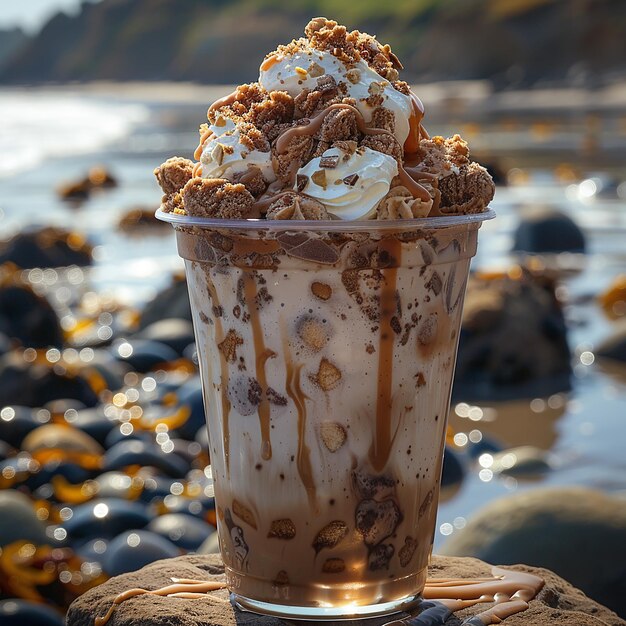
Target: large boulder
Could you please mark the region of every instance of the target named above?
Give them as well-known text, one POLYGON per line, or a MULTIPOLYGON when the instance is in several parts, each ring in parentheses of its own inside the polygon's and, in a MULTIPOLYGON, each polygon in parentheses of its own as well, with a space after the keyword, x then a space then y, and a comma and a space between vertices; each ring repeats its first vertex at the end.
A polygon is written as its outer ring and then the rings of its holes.
POLYGON ((567 215, 551 207, 537 206, 525 210, 522 214, 521 219, 514 236, 513 251, 543 254, 566 252, 581 253, 585 251, 585 237, 579 226, 567 215))
POLYGON ((512 564, 522 562, 551 569, 592 597, 626 618, 626 499, 609 496, 590 489, 574 487, 562 487, 528 491, 490 503, 471 520, 463 530, 454 533, 440 550, 445 555, 471 556, 495 563, 512 564))
MULTIPOLYGON (((190 599, 143 595, 131 599, 116 606, 110 621, 109 626, 226 626, 285 626, 285 622, 276 618, 239 611, 228 600, 228 592, 223 589, 209 593, 213 599, 190 599)), ((67 626, 93 626, 94 617, 104 615, 117 595, 132 588, 154 589, 171 584, 172 578, 225 581, 224 567, 218 554, 205 555, 190 555, 156 562, 140 570, 112 578, 103 584, 90 590, 73 602, 67 616, 67 626)), ((511 568, 543 577, 545 585, 525 612, 506 618, 505 626, 626 626, 625 622, 609 610, 593 601, 550 571, 518 565, 511 568)), ((475 559, 433 556, 429 569, 429 577, 464 579, 491 576, 491 566, 475 559)), ((445 626, 458 626, 461 620, 482 611, 485 607, 475 606, 445 620, 445 626)), ((395 618, 384 617, 372 620, 352 622, 357 625, 366 623, 370 626, 380 626, 395 618)))
POLYGON ((514 278, 505 275, 495 277, 471 276, 464 308, 453 394, 454 398, 460 400, 505 400, 517 398, 546 396, 569 389, 571 368, 564 317, 554 291, 554 282, 543 276, 539 276, 515 267, 514 278))
POLYGON ((144 329, 156 322, 165 319, 182 319, 191 321, 192 317, 186 281, 183 277, 175 276, 171 284, 166 288, 157 294, 154 299, 146 304, 142 313, 140 324, 140 330, 144 329))

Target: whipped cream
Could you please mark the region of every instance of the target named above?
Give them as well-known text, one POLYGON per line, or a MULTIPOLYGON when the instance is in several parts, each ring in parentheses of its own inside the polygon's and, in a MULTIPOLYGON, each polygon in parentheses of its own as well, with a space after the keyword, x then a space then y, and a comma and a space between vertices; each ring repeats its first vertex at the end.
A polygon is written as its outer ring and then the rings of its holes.
POLYGON ((277 179, 272 164, 271 152, 264 152, 257 150, 251 150, 245 145, 241 143, 240 131, 232 120, 219 116, 215 123, 208 127, 214 133, 204 145, 200 159, 202 166, 202 178, 224 178, 232 181, 234 174, 246 172, 250 166, 255 166, 260 169, 266 182, 270 183, 277 179))
POLYGON ((374 108, 365 101, 372 95, 380 93, 383 98, 382 106, 392 111, 395 118, 395 135, 402 146, 409 135, 409 121, 412 111, 411 97, 396 90, 389 81, 380 76, 363 60, 349 66, 328 52, 311 49, 286 56, 281 56, 277 54, 275 58, 266 60, 261 66, 259 82, 267 91, 286 91, 294 98, 306 88, 314 90, 320 77, 326 75, 333 76, 337 82, 345 82, 349 97, 355 98, 357 108, 364 117, 366 122, 370 122, 374 108))
POLYGON ((380 200, 388 193, 392 180, 398 173, 397 161, 392 157, 366 147, 360 147, 352 155, 338 148, 330 148, 319 157, 315 158, 298 170, 298 176, 304 175, 308 178, 306 184, 300 191, 324 204, 329 212, 343 220, 368 219, 372 217, 380 200), (336 162, 336 167, 322 167, 321 163, 336 162))

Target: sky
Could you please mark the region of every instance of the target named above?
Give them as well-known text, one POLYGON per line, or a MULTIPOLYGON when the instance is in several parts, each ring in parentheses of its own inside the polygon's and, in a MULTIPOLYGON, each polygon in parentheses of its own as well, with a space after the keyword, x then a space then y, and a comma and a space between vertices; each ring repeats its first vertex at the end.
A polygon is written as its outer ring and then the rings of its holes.
POLYGON ((24 0, 20 2, 13 0, 0 0, 0 29, 9 28, 19 26, 30 33, 37 32, 51 16, 61 10, 71 13, 76 12, 82 3, 82 0, 24 0))

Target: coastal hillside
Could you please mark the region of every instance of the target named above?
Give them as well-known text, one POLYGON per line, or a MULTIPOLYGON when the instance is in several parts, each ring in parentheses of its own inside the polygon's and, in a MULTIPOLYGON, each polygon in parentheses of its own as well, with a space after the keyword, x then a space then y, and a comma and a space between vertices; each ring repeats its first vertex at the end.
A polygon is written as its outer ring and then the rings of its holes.
POLYGON ((97 4, 85 3, 79 15, 56 14, 32 40, 15 48, 15 54, 0 57, 0 83, 30 83, 105 80, 179 80, 209 83, 236 83, 255 79, 260 57, 279 43, 298 36, 310 16, 325 15, 379 36, 381 41, 391 43, 404 62, 408 80, 490 79, 500 86, 530 86, 539 82, 592 86, 626 76, 626 2, 620 0, 412 0, 341 2, 334 0, 291 0, 288 4, 277 0, 103 0, 97 4))

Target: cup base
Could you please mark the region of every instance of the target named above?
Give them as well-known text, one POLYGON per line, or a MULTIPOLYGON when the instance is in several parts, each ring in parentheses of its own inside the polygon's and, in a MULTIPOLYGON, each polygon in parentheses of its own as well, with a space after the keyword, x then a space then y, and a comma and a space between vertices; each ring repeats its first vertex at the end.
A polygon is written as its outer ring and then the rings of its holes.
POLYGON ((422 599, 420 594, 413 595, 386 602, 367 605, 357 605, 351 604, 347 605, 326 607, 322 606, 302 606, 284 605, 253 600, 231 592, 231 599, 237 608, 244 611, 291 620, 315 621, 346 621, 387 616, 410 611, 420 603, 422 599))

